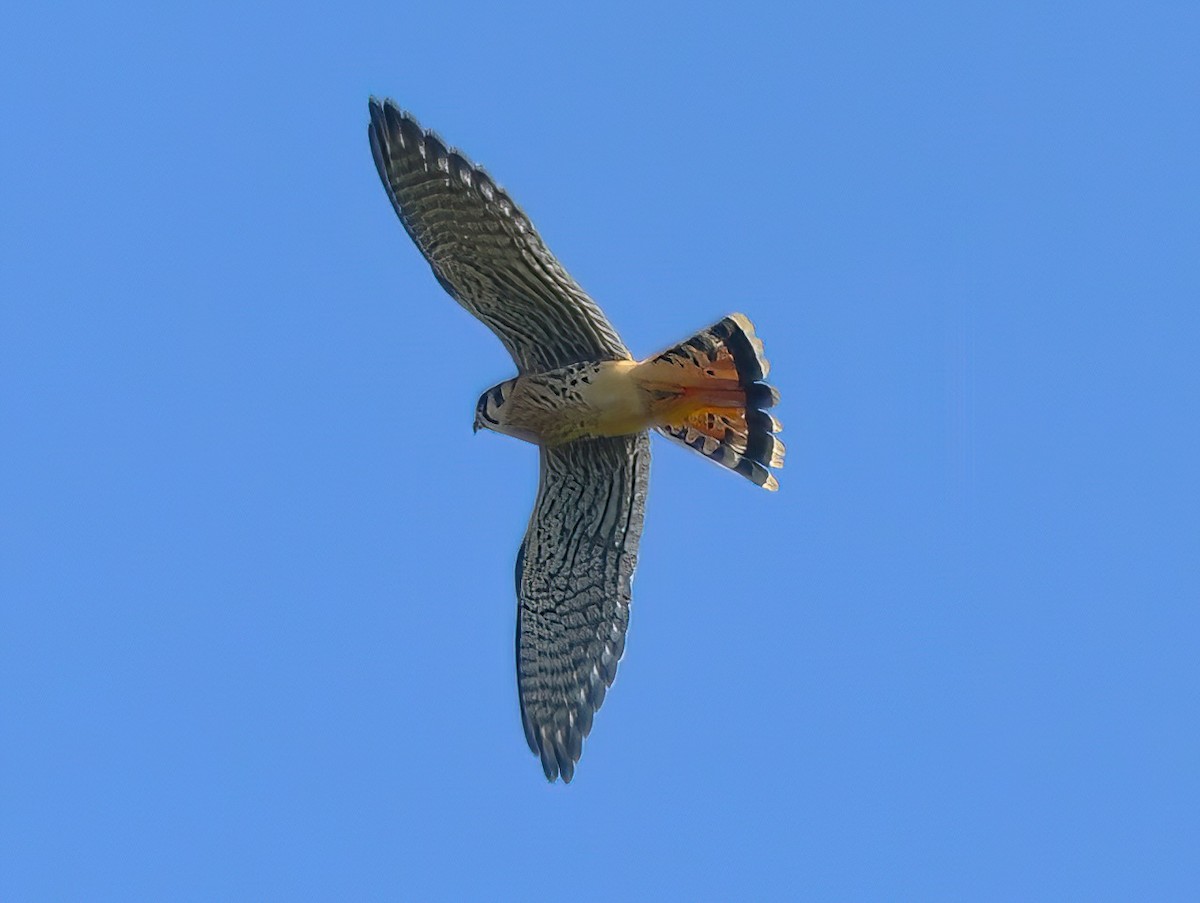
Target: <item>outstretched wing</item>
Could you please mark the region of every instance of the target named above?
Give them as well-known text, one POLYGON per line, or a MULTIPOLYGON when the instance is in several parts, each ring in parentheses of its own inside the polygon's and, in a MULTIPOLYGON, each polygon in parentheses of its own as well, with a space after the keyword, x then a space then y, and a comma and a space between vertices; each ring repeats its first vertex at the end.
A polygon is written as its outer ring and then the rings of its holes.
POLYGON ((625 359, 631 356, 607 318, 546 247, 526 215, 486 173, 421 126, 390 101, 370 100, 369 140, 380 178, 404 227, 429 262, 439 282, 453 298, 495 332, 511 354, 521 372, 541 372, 581 361, 625 359))
POLYGON ((642 434, 627 437, 584 439, 541 451, 541 479, 535 509, 517 561, 516 579, 519 608, 516 640, 518 683, 523 725, 530 748, 539 755, 547 778, 570 781, 596 710, 601 706, 623 651, 649 475, 649 436, 642 434))

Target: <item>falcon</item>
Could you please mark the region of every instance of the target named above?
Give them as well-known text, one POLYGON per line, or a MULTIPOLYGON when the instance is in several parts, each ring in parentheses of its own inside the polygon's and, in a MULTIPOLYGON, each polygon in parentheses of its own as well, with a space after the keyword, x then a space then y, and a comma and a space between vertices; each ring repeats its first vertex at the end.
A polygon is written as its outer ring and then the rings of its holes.
POLYGON ((766 411, 778 402, 778 392, 764 382, 769 366, 749 318, 735 313, 650 359, 635 360, 603 312, 551 253, 526 215, 487 174, 389 100, 369 99, 371 150, 382 184, 403 226, 448 294, 495 333, 515 361, 517 376, 486 390, 477 402, 474 426, 525 440, 540 448, 540 481, 534 509, 516 560, 518 697, 525 736, 549 781, 570 779, 623 652, 648 483, 651 430, 692 449, 768 491, 779 488, 771 469, 784 463, 779 423, 766 411))

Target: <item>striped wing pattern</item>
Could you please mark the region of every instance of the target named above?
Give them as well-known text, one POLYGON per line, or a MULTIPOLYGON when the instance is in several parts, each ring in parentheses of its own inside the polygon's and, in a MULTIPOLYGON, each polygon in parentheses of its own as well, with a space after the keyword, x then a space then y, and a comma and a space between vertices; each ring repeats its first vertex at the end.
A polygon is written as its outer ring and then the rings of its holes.
POLYGON ((649 436, 644 434, 623 437, 580 440, 541 451, 541 481, 535 509, 517 561, 516 580, 519 606, 516 642, 519 692, 523 724, 530 748, 540 756, 547 779, 570 781, 594 716, 614 679, 624 647, 631 597, 631 586, 643 521, 650 463, 649 436))
POLYGON ((429 262, 438 281, 449 294, 500 337, 522 373, 546 371, 577 362, 623 359, 631 356, 605 315, 548 250, 527 216, 485 172, 420 125, 393 102, 370 99, 369 138, 375 163, 386 191, 404 227, 429 262))

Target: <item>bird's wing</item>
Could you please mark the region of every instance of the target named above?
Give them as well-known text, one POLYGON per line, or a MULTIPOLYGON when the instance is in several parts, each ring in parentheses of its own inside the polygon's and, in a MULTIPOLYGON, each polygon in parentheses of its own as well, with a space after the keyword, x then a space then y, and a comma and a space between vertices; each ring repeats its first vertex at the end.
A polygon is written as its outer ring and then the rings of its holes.
POLYGON ((648 482, 650 455, 648 434, 621 437, 585 439, 542 450, 540 488, 531 521, 516 564, 516 584, 519 607, 516 639, 518 686, 524 730, 531 749, 540 756, 547 779, 570 781, 596 710, 601 706, 623 651, 648 482))
POLYGON ((565 270, 542 241, 528 217, 486 173, 421 126, 391 101, 370 99, 369 139, 378 172, 401 222, 431 266, 437 279, 450 295, 497 334, 523 372, 540 372, 587 360, 627 359, 630 354, 602 311, 565 270))

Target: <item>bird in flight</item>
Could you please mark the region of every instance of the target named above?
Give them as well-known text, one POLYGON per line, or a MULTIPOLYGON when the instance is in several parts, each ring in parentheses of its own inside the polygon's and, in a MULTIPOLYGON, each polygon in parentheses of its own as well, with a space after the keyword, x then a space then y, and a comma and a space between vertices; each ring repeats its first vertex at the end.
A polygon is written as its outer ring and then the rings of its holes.
POLYGON ((536 444, 540 453, 540 482, 534 509, 516 560, 518 694, 525 736, 549 781, 570 779, 623 652, 648 483, 650 430, 656 431, 771 491, 779 487, 770 470, 784 464, 779 422, 766 411, 778 402, 778 392, 764 382, 769 366, 749 318, 736 313, 643 362, 634 359, 605 315, 549 251, 527 216, 488 175, 389 100, 370 99, 369 141, 379 176, 399 219, 447 293, 494 332, 513 357, 518 375, 486 391, 477 402, 474 425, 536 444))

